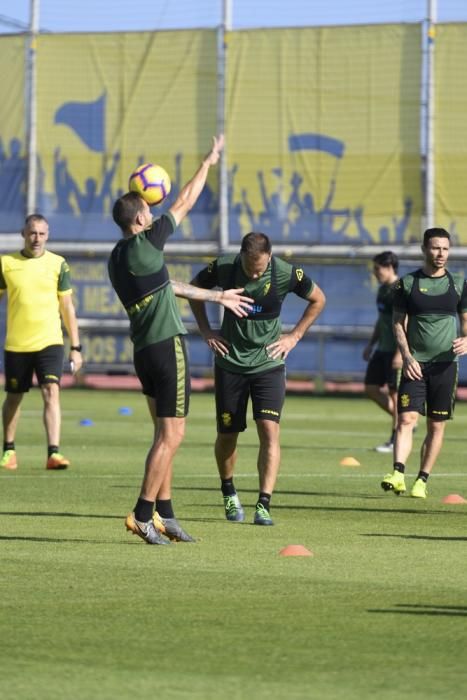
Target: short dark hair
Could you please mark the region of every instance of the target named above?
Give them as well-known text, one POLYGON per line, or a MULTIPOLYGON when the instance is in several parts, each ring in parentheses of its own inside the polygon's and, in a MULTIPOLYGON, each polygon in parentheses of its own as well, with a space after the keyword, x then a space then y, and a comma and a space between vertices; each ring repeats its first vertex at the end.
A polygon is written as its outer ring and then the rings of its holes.
POLYGON ((443 228, 439 228, 435 227, 436 228, 430 228, 425 230, 423 238, 423 246, 426 247, 429 241, 433 238, 438 237, 443 238, 447 238, 450 242, 450 235, 448 231, 443 228))
POLYGON ((382 267, 391 267, 394 269, 394 273, 398 271, 399 264, 399 260, 396 254, 391 251, 385 251, 378 254, 373 257, 373 263, 374 263, 382 267))
POLYGON ((28 227, 32 222, 36 221, 45 222, 48 226, 48 222, 46 218, 42 215, 38 213, 34 213, 29 215, 25 218, 24 226, 23 230, 28 227))
POLYGON ((249 256, 254 257, 264 254, 270 254, 272 249, 270 240, 266 234, 258 232, 250 232, 243 237, 241 245, 241 253, 244 253, 249 256))
POLYGON ((137 215, 139 213, 143 210, 143 199, 135 192, 128 192, 115 201, 112 212, 113 220, 123 231, 127 231, 134 222, 137 215))

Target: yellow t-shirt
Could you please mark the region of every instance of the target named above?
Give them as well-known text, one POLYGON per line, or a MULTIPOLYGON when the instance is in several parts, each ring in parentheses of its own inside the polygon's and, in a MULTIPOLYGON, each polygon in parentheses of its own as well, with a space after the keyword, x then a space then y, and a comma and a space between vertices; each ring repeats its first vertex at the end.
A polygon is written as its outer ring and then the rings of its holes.
POLYGON ((16 352, 36 352, 50 345, 63 344, 63 337, 59 307, 59 297, 72 294, 68 264, 64 258, 46 250, 41 257, 27 257, 20 252, 3 255, 0 260, 0 294, 6 291, 8 299, 5 350, 16 352))

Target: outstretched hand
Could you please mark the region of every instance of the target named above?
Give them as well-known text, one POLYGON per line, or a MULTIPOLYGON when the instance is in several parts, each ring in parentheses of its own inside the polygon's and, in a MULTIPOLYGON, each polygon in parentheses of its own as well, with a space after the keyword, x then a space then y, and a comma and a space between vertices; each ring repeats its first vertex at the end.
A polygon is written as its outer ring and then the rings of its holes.
POLYGON ((233 312, 238 317, 247 317, 254 301, 252 298, 241 295, 245 288, 234 288, 236 289, 223 290, 221 297, 221 304, 226 308, 233 312))
POLYGON ((205 163, 211 166, 216 164, 220 158, 220 154, 224 147, 224 134, 219 134, 221 135, 213 137, 213 145, 210 152, 206 155, 205 159, 205 163))

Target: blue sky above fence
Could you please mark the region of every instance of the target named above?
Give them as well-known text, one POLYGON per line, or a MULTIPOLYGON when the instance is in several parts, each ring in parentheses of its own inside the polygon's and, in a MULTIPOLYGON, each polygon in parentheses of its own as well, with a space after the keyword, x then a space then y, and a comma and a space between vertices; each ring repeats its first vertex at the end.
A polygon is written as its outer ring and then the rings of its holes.
MULTIPOLYGON (((217 26, 221 22, 222 0, 140 0, 136 7, 126 0, 81 0, 71 3, 60 0, 40 0, 40 26, 43 31, 60 32, 85 31, 129 31, 217 26)), ((234 28, 288 26, 413 22, 422 21, 426 16, 427 0, 383 0, 376 3, 372 0, 312 0, 236 0, 232 0, 232 19, 234 28)), ((29 24, 30 0, 0 0, 0 33, 17 32, 29 24)), ((440 22, 467 21, 467 2, 463 0, 438 0, 438 18, 440 22)))

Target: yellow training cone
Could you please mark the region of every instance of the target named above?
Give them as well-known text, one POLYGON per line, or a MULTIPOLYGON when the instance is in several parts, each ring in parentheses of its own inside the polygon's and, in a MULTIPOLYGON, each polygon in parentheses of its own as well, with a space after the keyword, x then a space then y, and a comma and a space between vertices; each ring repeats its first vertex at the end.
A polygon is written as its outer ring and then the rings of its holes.
POLYGON ((360 466, 360 462, 351 456, 343 458, 340 462, 340 465, 343 466, 349 467, 360 466))

